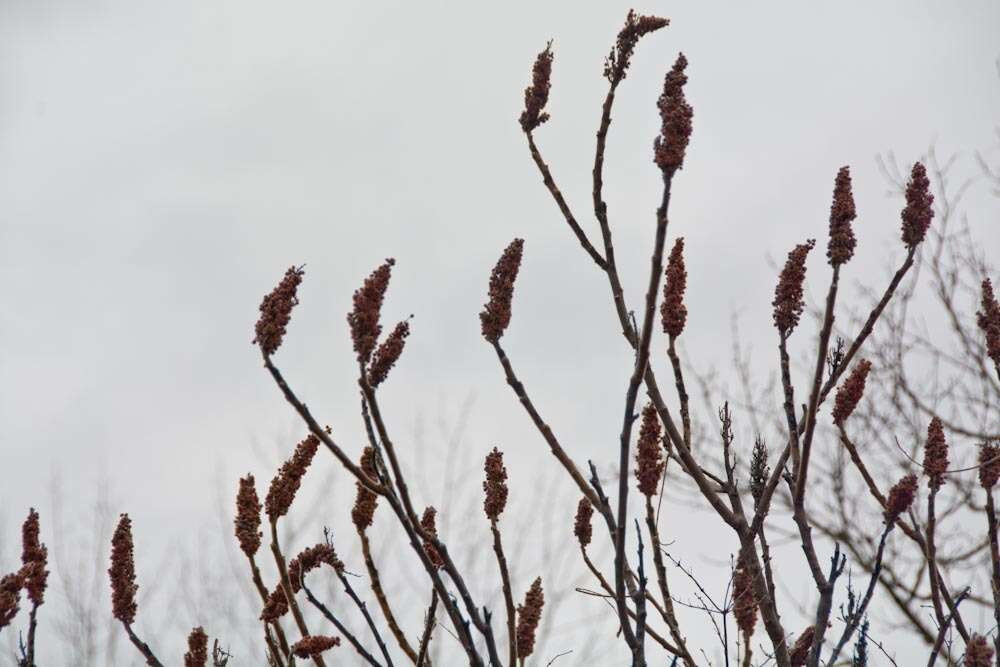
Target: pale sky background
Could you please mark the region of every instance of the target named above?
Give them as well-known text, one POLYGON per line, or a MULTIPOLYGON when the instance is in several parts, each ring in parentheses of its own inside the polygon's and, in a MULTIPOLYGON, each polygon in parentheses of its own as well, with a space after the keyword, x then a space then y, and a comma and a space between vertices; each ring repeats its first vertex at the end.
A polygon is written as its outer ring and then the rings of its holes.
MULTIPOLYGON (((103 1, 0 0, 0 518, 0 571, 13 570, 19 523, 32 504, 50 517, 54 476, 71 510, 86 510, 106 482, 112 512, 131 512, 143 576, 152 578, 168 544, 189 544, 218 525, 219 497, 228 507, 237 476, 254 469, 262 488, 277 460, 303 432, 249 345, 259 302, 292 263, 308 265, 300 302, 277 362, 298 392, 352 453, 364 442, 346 316, 353 290, 385 256, 398 259, 383 316, 388 324, 413 312, 413 333, 381 399, 405 458, 437 480, 444 450, 435 423, 457 420, 462 402, 471 403, 463 442, 475 488, 481 458, 494 443, 506 449, 515 503, 533 506, 538 470, 550 473, 568 500, 553 524, 568 536, 574 494, 504 382, 494 355, 477 330, 490 268, 510 238, 527 239, 506 347, 543 414, 578 460, 614 461, 630 357, 618 331, 604 279, 584 255, 541 184, 516 121, 535 54, 553 37, 556 55, 548 123, 535 136, 583 227, 598 241, 589 203, 593 139, 606 86, 600 70, 629 4, 561 2, 462 3, 103 1), (408 444, 422 419, 430 451, 419 457, 408 444)), ((907 165, 935 143, 942 154, 959 153, 962 174, 975 175, 974 149, 998 158, 995 124, 1000 123, 1000 3, 891 2, 644 3, 637 10, 671 17, 672 26, 642 41, 618 97, 607 155, 606 195, 630 304, 638 305, 645 281, 660 178, 650 156, 662 77, 680 50, 690 59, 688 97, 695 110, 694 133, 684 169, 675 180, 670 233, 687 237, 689 324, 683 340, 692 364, 725 370, 730 356, 730 318, 734 311, 764 373, 776 360, 769 305, 776 278, 770 264, 808 236, 822 240, 810 262, 812 295, 823 290, 825 238, 833 176, 842 164, 852 166, 860 248, 847 273, 846 304, 860 279, 880 284, 887 262, 899 262, 898 200, 889 199, 874 156, 891 150, 907 165)), ((733 545, 706 541, 686 511, 672 523, 677 549, 696 562, 724 562, 733 545)), ((964 206, 988 254, 1000 249, 995 202, 980 182, 964 206)), ((348 528, 346 506, 335 504, 324 522, 348 528)), ((354 484, 338 472, 337 493, 349 502, 354 484)), ((433 489, 419 503, 443 501, 433 489)), ((666 379, 665 356, 654 359, 666 379)), ((185 627, 209 620, 182 618, 185 627)))

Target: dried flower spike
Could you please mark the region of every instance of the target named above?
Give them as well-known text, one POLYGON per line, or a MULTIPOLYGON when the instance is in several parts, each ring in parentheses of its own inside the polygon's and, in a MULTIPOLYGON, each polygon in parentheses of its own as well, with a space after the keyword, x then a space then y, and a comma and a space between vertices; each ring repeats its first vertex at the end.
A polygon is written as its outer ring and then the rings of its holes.
POLYGON ((208 653, 208 637, 201 626, 194 628, 189 635, 188 640, 188 650, 184 656, 184 667, 204 667, 207 665, 208 653))
MULTIPOLYGON (((437 511, 432 505, 425 509, 420 522, 421 526, 424 530, 437 539, 436 518, 437 511)), ((432 541, 428 540, 424 540, 424 549, 427 556, 433 566, 437 568, 443 567, 444 562, 442 557, 432 541)))
POLYGON ((497 343, 510 323, 511 315, 511 305, 515 282, 521 263, 524 241, 516 237, 506 248, 492 271, 489 286, 489 300, 480 314, 482 333, 486 340, 492 343, 497 343))
POLYGON ((851 224, 856 217, 856 209, 852 191, 852 185, 849 167, 845 166, 837 172, 830 215, 829 237, 827 255, 831 266, 838 266, 844 264, 852 258, 856 245, 856 241, 851 224))
POLYGON ((683 88, 688 79, 684 71, 688 63, 686 57, 681 52, 670 71, 666 74, 662 93, 658 101, 662 124, 660 134, 654 142, 655 162, 665 174, 670 175, 682 167, 686 151, 692 131, 693 110, 686 100, 683 88))
POLYGON ((733 579, 733 610, 738 626, 746 638, 751 637, 755 628, 757 612, 757 604, 753 587, 753 577, 749 569, 745 565, 742 559, 740 559, 734 572, 733 579))
POLYGON ((925 166, 917 161, 912 168, 911 175, 906 188, 906 205, 901 213, 902 223, 902 240, 908 248, 913 249, 923 241, 929 228, 934 214, 932 206, 935 199, 930 192, 930 182, 927 176, 925 166))
POLYGON ((584 497, 579 501, 574 524, 574 533, 581 547, 584 548, 590 544, 592 539, 592 525, 593 507, 588 498, 584 497))
POLYGON ((638 490, 649 498, 655 494, 664 468, 661 446, 661 426, 654 406, 650 403, 645 406, 642 413, 636 456, 636 468, 635 473, 638 483, 638 490))
POLYGON ((393 258, 388 258, 385 262, 372 272, 353 296, 353 308, 347 318, 357 359, 361 363, 368 363, 382 330, 379 323, 381 308, 391 275, 391 269, 395 262, 393 258))
POLYGON ((280 283, 263 299, 259 307, 260 316, 255 326, 255 337, 252 342, 259 345, 265 355, 270 356, 280 347, 288 324, 293 307, 298 304, 297 291, 298 287, 301 282, 304 271, 293 266, 288 269, 280 283))
POLYGON ((1000 306, 995 295, 991 280, 987 278, 982 281, 981 310, 977 312, 977 321, 978 325, 985 335, 987 354, 996 366, 1000 369, 1000 306))
POLYGON ((787 337, 796 326, 803 310, 803 285, 806 275, 806 268, 805 264, 808 254, 815 244, 814 239, 809 239, 806 243, 797 245, 788 255, 786 262, 781 272, 772 303, 774 310, 773 317, 775 325, 783 337, 787 337))
POLYGON ((529 133, 549 119, 549 114, 544 111, 549 95, 552 64, 554 57, 551 40, 544 50, 537 55, 532 72, 532 84, 525 89, 524 94, 525 105, 519 121, 524 132, 529 133))
POLYGON ((910 474, 904 477, 891 488, 886 503, 886 507, 884 512, 885 522, 889 524, 895 521, 903 514, 907 512, 914 500, 918 486, 918 481, 916 475, 910 474))
POLYGON ((993 663, 994 649, 990 646, 986 637, 977 633, 972 636, 966 647, 966 651, 964 661, 964 667, 992 667, 993 663))
POLYGON ((279 582, 275 588, 268 596, 261 613, 260 620, 266 623, 275 623, 289 611, 287 598, 283 588, 279 582))
POLYGON ((108 573, 110 578, 112 593, 112 608, 114 617, 128 626, 133 624, 137 610, 136 595, 138 588, 136 581, 134 562, 134 550, 131 529, 131 521, 127 514, 121 514, 120 519, 112 538, 111 564, 108 573))
POLYGON ((988 490, 995 486, 1000 477, 1000 445, 990 442, 982 444, 979 454, 979 476, 980 482, 983 488, 988 490))
MULTIPOLYGON (((355 482, 357 489, 356 499, 352 512, 352 520, 357 529, 362 532, 372 525, 374 512, 377 506, 377 495, 359 482, 355 482)), ((363 472, 372 480, 378 479, 375 463, 375 450, 371 447, 367 447, 363 450, 359 465, 363 472)))
POLYGON ((800 635, 791 649, 789 654, 790 664, 794 667, 803 667, 805 663, 812 646, 815 632, 815 626, 809 626, 800 635))
POLYGON ((46 568, 47 562, 47 547, 41 543, 39 537, 40 532, 39 515, 32 507, 22 527, 22 567, 20 573, 22 584, 30 601, 36 607, 43 604, 48 575, 46 568))
POLYGON ((634 10, 630 9, 626 17, 625 24, 619 33, 616 42, 605 61, 604 76, 615 86, 625 78, 636 46, 640 38, 650 33, 669 25, 669 20, 661 17, 642 15, 637 15, 634 10))
POLYGON ((862 359, 854 368, 848 378, 841 386, 836 394, 833 411, 833 419, 835 424, 841 425, 848 419, 855 409, 863 396, 867 377, 872 365, 870 361, 862 359))
POLYGON ((304 638, 292 645, 291 650, 295 656, 303 659, 315 657, 332 648, 339 646, 341 642, 339 637, 332 637, 320 635, 311 635, 304 638))
POLYGON ((19 609, 20 595, 20 591, 22 587, 22 581, 19 573, 11 573, 0 578, 0 628, 7 627, 16 616, 19 609))
POLYGON ((929 488, 938 489, 944 482, 944 475, 948 466, 948 446, 946 441, 942 423, 938 418, 934 417, 928 426, 927 439, 925 444, 923 466, 924 472, 929 478, 929 488))
POLYGON ((534 649, 536 631, 539 624, 544 603, 544 595, 542 587, 541 577, 535 579, 528 591, 523 605, 518 605, 517 614, 518 621, 516 631, 517 654, 519 658, 525 658, 531 655, 534 649))
POLYGON ((683 254, 684 246, 684 238, 677 238, 669 255, 667 267, 665 273, 665 280, 663 292, 663 302, 661 306, 661 315, 663 331, 673 338, 679 337, 685 327, 687 311, 684 301, 684 296, 687 276, 683 254))
POLYGON ((368 371, 368 382, 372 387, 376 387, 382 383, 401 355, 405 345, 405 340, 410 332, 409 322, 405 320, 398 324, 382 344, 376 350, 368 371))
MULTIPOLYGON (((290 561, 287 572, 293 593, 300 591, 305 574, 325 564, 331 566, 339 573, 343 572, 345 567, 343 563, 338 557, 332 545, 325 543, 319 543, 314 546, 305 549, 290 561)), ((281 590, 279 585, 276 590, 281 590)))
POLYGON ((755 441, 750 468, 750 482, 749 484, 756 509, 763 495, 768 478, 770 474, 770 468, 767 461, 768 457, 768 452, 766 444, 763 438, 758 434, 755 441))
POLYGON ((240 545, 241 550, 249 557, 253 557, 257 552, 261 544, 261 505, 256 491, 254 477, 251 473, 240 479, 236 502, 236 515, 234 521, 235 535, 240 545))
POLYGON ((265 501, 266 512, 271 521, 275 521, 288 512, 303 478, 319 446, 319 440, 315 435, 311 434, 298 444, 291 458, 286 461, 271 482, 265 501))
POLYGON ((489 520, 496 521, 505 508, 508 496, 508 489, 506 481, 508 476, 503 461, 503 453, 495 447, 486 457, 484 464, 485 479, 483 486, 485 496, 484 503, 484 512, 489 520))

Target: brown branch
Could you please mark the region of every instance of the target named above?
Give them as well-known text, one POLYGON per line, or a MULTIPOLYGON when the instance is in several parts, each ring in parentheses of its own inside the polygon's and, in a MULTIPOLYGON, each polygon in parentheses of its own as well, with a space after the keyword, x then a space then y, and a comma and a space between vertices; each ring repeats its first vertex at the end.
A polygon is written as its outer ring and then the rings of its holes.
POLYGON ((139 652, 146 659, 146 664, 152 667, 163 667, 163 664, 156 658, 149 646, 136 635, 129 624, 123 621, 122 623, 131 642, 139 652))
MULTIPOLYGON (((451 558, 446 546, 437 536, 430 533, 423 528, 414 510, 393 443, 388 433, 373 388, 369 385, 363 366, 358 381, 370 409, 372 418, 393 472, 396 485, 412 530, 425 541, 433 545, 442 558, 445 570, 457 589, 472 623, 483 636, 491 664, 499 666, 500 662, 487 612, 485 619, 480 617, 478 608, 472 599, 464 580, 451 558)), ((438 594, 444 599, 448 596, 442 584, 438 594)), ((470 635, 468 639, 471 649, 476 652, 470 635)), ((432 571, 436 571, 428 560, 428 565, 432 571)), ((445 604, 446 608, 452 603, 448 599, 445 604)))
POLYGON ((679 656, 688 667, 694 667, 695 663, 687 647, 685 639, 682 635, 675 614, 666 571, 661 552, 661 544, 651 498, 646 497, 646 522, 652 547, 654 566, 663 601, 663 616, 672 638, 678 649, 679 656))
POLYGON ((602 270, 607 270, 607 263, 589 240, 572 213, 562 193, 556 184, 549 168, 543 159, 533 139, 533 133, 529 131, 526 135, 531 155, 542 176, 544 184, 559 208, 571 229, 576 236, 585 251, 602 270))
MULTIPOLYGON (((303 639, 311 635, 295 598, 295 594, 289 577, 285 560, 280 548, 277 532, 277 519, 273 517, 270 521, 271 542, 270 546, 280 577, 279 584, 283 591, 290 610, 303 639)), ((325 660, 317 654, 312 661, 319 667, 325 667, 325 660)))
POLYGON ((491 522, 491 530, 493 538, 493 549, 496 556, 501 578, 507 621, 509 652, 509 667, 515 667, 517 658, 516 631, 516 613, 513 600, 508 566, 502 545, 501 535, 495 517, 491 522))
POLYGON ((431 638, 434 625, 434 618, 438 601, 437 590, 432 590, 432 597, 430 605, 428 609, 423 634, 421 639, 419 652, 416 663, 416 667, 422 667, 429 662, 427 655, 429 645, 431 638))
POLYGON ((401 649, 411 661, 417 664, 417 653, 410 644, 399 625, 391 608, 387 597, 381 583, 381 578, 373 558, 367 534, 364 530, 358 529, 358 534, 361 541, 363 557, 369 577, 370 586, 383 613, 389 628, 401 649))
MULTIPOLYGON (((1000 628, 1000 539, 998 539, 998 519, 992 489, 986 489, 986 513, 992 570, 991 574, 993 599, 993 609, 995 621, 1000 628)), ((994 644, 996 660, 1000 661, 1000 633, 994 639, 994 644)))
MULTIPOLYGON (((280 646, 281 654, 278 653, 278 646, 274 646, 274 640, 270 637, 270 633, 265 633, 265 639, 269 649, 277 662, 279 667, 284 667, 281 659, 283 656, 285 663, 289 660, 291 655, 288 643, 279 620, 276 618, 272 624, 280 646)), ((266 605, 269 597, 268 591, 263 582, 259 568, 256 563, 255 559, 252 555, 248 555, 248 559, 251 569, 253 583, 261 599, 262 604, 266 605)))
POLYGON ((375 667, 381 667, 380 663, 377 661, 371 653, 367 651, 353 633, 341 623, 325 605, 319 600, 314 595, 303 580, 301 585, 302 589, 305 593, 308 600, 328 621, 330 621, 355 649, 358 654, 369 664, 375 667))
MULTIPOLYGON (((601 596, 596 593, 590 593, 603 598, 613 599, 615 596, 613 587, 596 567, 587 554, 585 549, 581 547, 581 550, 585 564, 598 581, 599 584, 604 591, 606 595, 601 596)), ((651 628, 647 627, 646 630, 647 635, 672 655, 679 656, 680 650, 651 628)), ((635 612, 629 607, 628 612, 630 617, 635 619, 635 612)), ((580 592, 587 592, 580 589, 576 589, 580 592)))

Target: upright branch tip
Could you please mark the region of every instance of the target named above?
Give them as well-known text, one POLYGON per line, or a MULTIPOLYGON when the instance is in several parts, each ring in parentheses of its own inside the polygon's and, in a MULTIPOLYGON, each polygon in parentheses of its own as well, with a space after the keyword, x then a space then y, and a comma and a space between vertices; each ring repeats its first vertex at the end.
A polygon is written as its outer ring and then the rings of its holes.
POLYGON ((686 323, 687 311, 684 301, 687 276, 683 252, 684 248, 684 238, 677 238, 669 255, 665 276, 663 292, 663 302, 661 306, 661 316, 663 331, 672 338, 676 338, 682 333, 686 323))
POLYGON ((872 366, 871 362, 863 358, 854 368, 849 376, 840 387, 835 397, 833 412, 833 419, 835 424, 842 425, 850 416, 856 408, 863 396, 867 378, 872 366))
MULTIPOLYGON (((436 518, 437 510, 432 506, 428 506, 425 510, 420 521, 421 527, 428 533, 436 539, 438 535, 436 525, 436 518)), ((444 566, 444 561, 440 553, 432 541, 425 539, 423 544, 425 552, 432 565, 436 568, 440 568, 444 566)))
POLYGON ((991 490, 1000 479, 1000 445, 993 442, 985 442, 980 449, 978 458, 979 468, 979 478, 982 487, 987 490, 991 490))
POLYGON ((188 650, 184 656, 184 667, 206 667, 208 658, 208 637, 203 628, 199 626, 194 628, 189 635, 188 640, 188 650))
POLYGON ((908 474, 895 484, 890 490, 886 503, 886 507, 884 512, 885 524, 891 524, 908 511, 914 500, 918 486, 918 481, 916 476, 912 474, 908 474))
POLYGON ((518 606, 517 611, 518 622, 516 627, 517 649, 518 658, 526 658, 533 653, 537 628, 539 624, 544 603, 544 596, 541 579, 539 576, 534 581, 526 594, 524 604, 518 606))
POLYGON ((40 536, 39 513, 32 507, 22 527, 22 567, 20 571, 23 586, 29 599, 35 607, 40 606, 44 601, 44 593, 46 589, 49 572, 46 568, 48 551, 46 546, 40 542, 40 536))
MULTIPOLYGON (((358 531, 363 532, 372 525, 374 513, 377 507, 377 495, 366 487, 360 482, 355 482, 357 490, 355 503, 352 509, 352 520, 358 531)), ((370 480, 377 481, 378 477, 375 461, 375 450, 371 447, 364 447, 359 463, 361 469, 370 480)))
POLYGON ((268 517, 273 522, 288 512, 303 478, 318 448, 320 441, 314 434, 310 434, 297 445, 292 457, 285 462, 271 481, 265 501, 265 506, 268 517))
POLYGON ((497 343, 509 325, 511 317, 511 307, 515 282, 521 264, 524 240, 516 237, 506 248, 492 271, 489 284, 489 300, 480 315, 482 334, 490 343, 497 343))
POLYGON ((112 609, 114 618, 127 625, 133 625, 137 610, 136 595, 138 588, 135 571, 134 560, 134 549, 131 528, 131 520, 127 514, 121 514, 112 539, 111 563, 108 572, 111 584, 112 598, 112 609))
POLYGON ((924 450, 923 469, 929 480, 928 484, 931 489, 938 489, 944 484, 944 476, 948 466, 948 446, 945 436, 942 423, 939 418, 933 417, 928 426, 924 450))
POLYGON ((836 177, 830 213, 829 237, 827 254, 830 265, 835 267, 844 264, 852 258, 856 245, 856 240, 851 224, 856 218, 856 208, 852 190, 852 184, 849 167, 844 166, 838 172, 836 177))
POLYGON ((495 447, 486 457, 484 464, 485 480, 483 484, 484 496, 484 511, 487 517, 493 521, 497 520, 505 508, 508 496, 508 487, 506 482, 508 475, 503 462, 503 453, 495 447))
POLYGON ((594 510, 590 501, 587 497, 583 497, 579 501, 575 517, 574 528, 574 533, 581 547, 585 548, 591 543, 592 537, 592 518, 594 510))
POLYGON ((366 278, 363 284, 353 295, 353 309, 347 316, 354 348, 359 362, 363 364, 368 363, 382 330, 379 320, 381 308, 391 275, 391 270, 396 260, 389 258, 366 278))
POLYGON ((613 86, 617 86, 626 77, 636 45, 642 37, 669 25, 669 19, 646 15, 639 15, 631 8, 626 17, 624 26, 619 32, 615 43, 605 61, 604 76, 613 86))
POLYGON ((262 533, 260 529, 261 525, 261 504, 255 486, 255 480, 253 474, 249 474, 245 477, 240 479, 236 502, 236 515, 234 521, 235 535, 242 551, 249 557, 253 557, 257 552, 261 544, 262 533))
POLYGON ((681 52, 672 68, 665 76, 663 90, 658 102, 661 119, 661 132, 654 142, 654 160, 666 176, 671 176, 674 172, 682 167, 692 130, 693 109, 686 100, 684 88, 688 78, 685 72, 688 62, 685 56, 681 52))
POLYGON ((280 347, 288 325, 292 308, 298 304, 297 290, 302 280, 304 273, 303 269, 292 266, 288 269, 279 284, 267 295, 263 299, 259 307, 260 315, 255 327, 255 337, 251 343, 259 345, 265 355, 270 356, 280 347))
POLYGON ((519 119, 520 124, 524 132, 530 133, 549 119, 549 114, 544 111, 549 95, 552 64, 554 58, 551 39, 544 50, 537 55, 532 72, 532 83, 524 90, 524 108, 519 119))
POLYGON ((402 354, 406 339, 410 333, 410 327, 408 319, 398 323, 391 333, 376 350, 368 370, 368 382, 373 388, 379 386, 387 377, 389 372, 394 366, 402 354))
POLYGON ((647 403, 642 412, 636 455, 636 467, 635 472, 638 490, 647 497, 652 497, 656 493, 664 467, 661 444, 661 425, 655 408, 652 403, 647 403))
POLYGON ((804 282, 806 275, 806 259, 810 251, 815 246, 815 240, 809 239, 805 243, 797 245, 788 255, 786 262, 781 272, 772 303, 774 310, 773 317, 775 325, 782 337, 787 337, 797 325, 804 307, 804 282))
POLYGON ((991 280, 987 278, 981 282, 981 309, 977 313, 977 324, 984 334, 985 338, 987 355, 999 369, 1000 367, 1000 304, 997 300, 991 280))
POLYGON ((751 637, 755 628, 757 613, 757 603, 753 586, 753 577, 749 568, 745 565, 744 560, 740 557, 733 574, 733 610, 738 626, 743 633, 745 638, 751 637))
POLYGON ((934 214, 932 206, 935 199, 930 192, 930 182, 923 164, 917 161, 912 168, 910 178, 907 184, 905 194, 906 204, 901 213, 902 223, 902 240, 907 247, 912 250, 923 241, 930 226, 934 214))

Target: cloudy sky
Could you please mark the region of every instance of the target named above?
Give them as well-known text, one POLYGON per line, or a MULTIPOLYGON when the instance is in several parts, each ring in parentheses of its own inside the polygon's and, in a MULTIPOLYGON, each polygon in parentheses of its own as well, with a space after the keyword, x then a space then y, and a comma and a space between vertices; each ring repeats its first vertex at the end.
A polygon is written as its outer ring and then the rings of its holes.
MULTIPOLYGON (((477 458, 495 443, 506 449, 513 478, 555 465, 504 384, 492 352, 479 336, 478 319, 491 266, 511 237, 527 239, 507 349, 544 413, 577 458, 612 463, 630 358, 615 323, 605 283, 573 239, 534 171, 517 120, 534 55, 552 38, 556 54, 549 122, 537 132, 537 140, 585 229, 597 235, 588 207, 593 138, 605 89, 601 64, 629 6, 614 2, 386 3, 302 1, 298 3, 3 0, 0 4, 0 502, 7 547, 0 557, 13 558, 17 525, 30 505, 49 511, 54 477, 73 504, 88 504, 98 483, 107 483, 114 511, 129 511, 149 551, 215 519, 220 478, 230 485, 248 469, 267 479, 277 445, 288 451, 302 430, 264 371, 250 341, 258 303, 290 264, 307 264, 301 301, 277 361, 298 391, 352 452, 361 447, 353 357, 344 318, 354 289, 385 256, 398 259, 384 314, 390 321, 414 314, 412 337, 382 399, 403 448, 421 423, 452 422, 471 404, 463 445, 477 458)), ((860 248, 846 284, 881 279, 886 263, 900 257, 897 200, 888 197, 874 156, 891 150, 905 166, 935 145, 971 176, 974 149, 995 149, 1000 112, 1000 4, 985 1, 959 3, 645 3, 639 11, 669 16, 673 25, 642 42, 618 98, 607 157, 606 194, 630 303, 641 299, 660 179, 650 157, 661 78, 680 50, 688 56, 695 130, 685 167, 675 181, 670 233, 687 237, 690 320, 684 348, 693 365, 726 371, 734 312, 765 373, 773 346, 769 309, 776 262, 797 242, 825 234, 833 176, 842 164, 852 166, 860 248)), ((983 246, 997 251, 996 206, 982 184, 966 200, 971 223, 984 225, 983 246)), ((441 457, 410 454, 410 465, 440 469, 441 457)), ((427 446, 444 451, 430 427, 427 446)), ((822 252, 809 265, 822 272, 822 252)), ((685 544, 683 520, 675 538, 685 544)))

